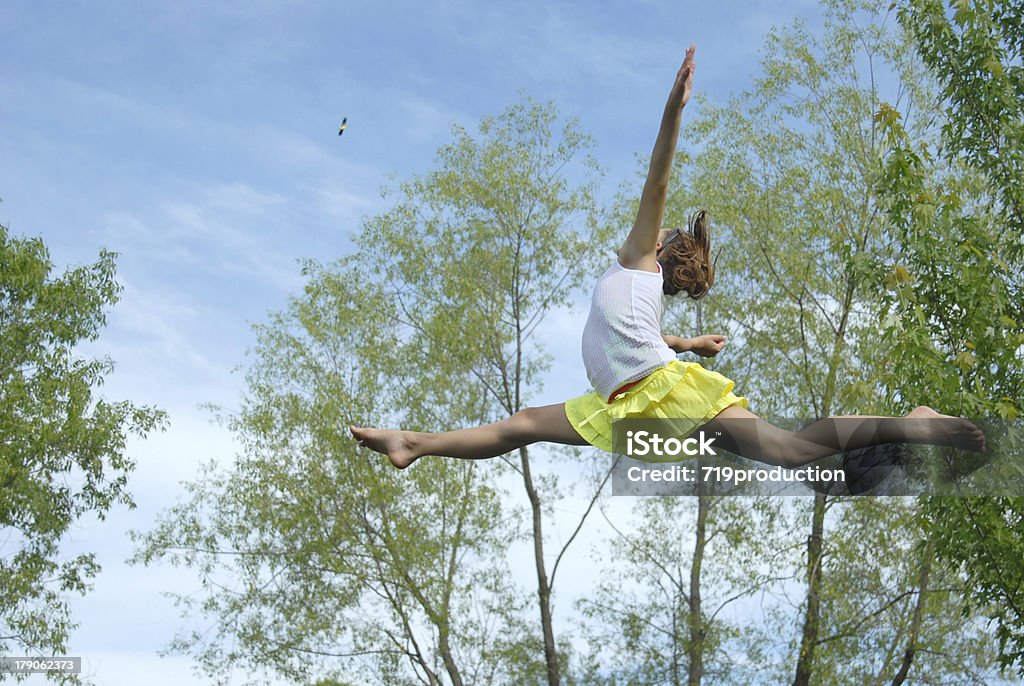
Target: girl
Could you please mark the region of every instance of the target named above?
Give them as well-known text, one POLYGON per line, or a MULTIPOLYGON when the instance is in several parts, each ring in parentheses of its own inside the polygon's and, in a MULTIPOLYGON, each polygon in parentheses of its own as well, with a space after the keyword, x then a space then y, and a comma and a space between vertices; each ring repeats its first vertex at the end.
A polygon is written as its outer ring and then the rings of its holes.
POLYGON ((437 433, 350 427, 351 433, 360 444, 387 455, 393 466, 403 469, 425 454, 470 459, 490 458, 539 441, 576 445, 589 444, 612 451, 612 420, 628 418, 668 419, 679 438, 704 425, 705 432, 719 433, 714 446, 769 464, 793 467, 836 453, 885 443, 902 442, 950 445, 983 453, 985 446, 984 434, 967 420, 940 414, 928 407, 919 407, 904 417, 836 417, 820 420, 795 433, 773 426, 747 410, 748 399, 732 394, 733 382, 699 364, 676 360, 676 353, 690 351, 702 356, 715 356, 725 345, 724 335, 706 335, 688 339, 662 334, 659 327, 663 306, 662 296, 684 292, 694 300, 704 297, 714 282, 706 213, 695 213, 686 231, 661 228, 669 178, 682 116, 692 90, 695 46, 690 46, 672 87, 657 136, 634 225, 618 253, 617 259, 598 280, 583 335, 583 355, 586 371, 596 391, 561 404, 522 410, 504 420, 473 428, 437 433))

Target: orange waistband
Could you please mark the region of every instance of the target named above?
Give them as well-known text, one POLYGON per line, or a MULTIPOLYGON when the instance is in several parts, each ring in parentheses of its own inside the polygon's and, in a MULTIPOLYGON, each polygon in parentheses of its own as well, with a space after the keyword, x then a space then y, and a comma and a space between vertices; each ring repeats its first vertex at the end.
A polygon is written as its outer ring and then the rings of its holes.
POLYGON ((614 402, 616 398, 638 384, 646 378, 646 376, 624 384, 614 391, 613 391, 608 400, 608 404, 614 402))

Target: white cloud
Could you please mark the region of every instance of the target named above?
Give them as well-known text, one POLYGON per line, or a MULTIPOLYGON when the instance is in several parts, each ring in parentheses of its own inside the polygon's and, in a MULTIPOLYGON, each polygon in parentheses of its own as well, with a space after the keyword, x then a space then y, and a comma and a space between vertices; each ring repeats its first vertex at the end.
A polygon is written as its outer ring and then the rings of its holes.
POLYGON ((340 179, 325 179, 307 190, 313 199, 317 212, 322 218, 350 231, 357 229, 361 219, 381 209, 381 203, 378 196, 350 188, 349 184, 340 179))
POLYGON ((404 110, 406 125, 404 129, 405 136, 410 140, 420 142, 434 142, 437 148, 449 138, 450 127, 453 122, 459 122, 464 125, 469 118, 463 113, 448 107, 439 100, 429 99, 406 93, 397 96, 399 106, 404 110))
POLYGON ((219 365, 210 358, 195 335, 197 321, 203 316, 214 316, 208 311, 202 313, 203 306, 191 304, 172 291, 140 287, 133 282, 121 279, 124 289, 121 300, 109 317, 110 326, 101 339, 104 348, 121 366, 149 371, 160 377, 168 376, 179 380, 208 377, 220 371, 219 365))

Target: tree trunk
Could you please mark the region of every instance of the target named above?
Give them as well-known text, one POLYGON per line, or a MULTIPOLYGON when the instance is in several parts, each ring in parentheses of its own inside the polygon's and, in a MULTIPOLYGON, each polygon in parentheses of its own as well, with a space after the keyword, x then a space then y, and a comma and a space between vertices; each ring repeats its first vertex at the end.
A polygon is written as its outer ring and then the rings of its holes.
POLYGON ((533 524, 533 536, 538 595, 544 644, 545 661, 549 686, 560 686, 560 671, 552 623, 551 606, 551 591, 544 563, 542 525, 542 515, 540 498, 533 482, 529 463, 528 450, 525 446, 519 449, 521 461, 523 481, 530 502, 533 524))
POLYGON ((699 686, 703 673, 703 655, 706 632, 703 620, 701 598, 701 570, 706 540, 706 521, 711 502, 710 496, 700 494, 697 500, 698 506, 694 549, 690 573, 688 628, 689 632, 688 653, 688 686, 699 686))
POLYGON ((918 595, 911 624, 910 631, 902 663, 899 670, 892 680, 892 686, 899 686, 905 682, 916 653, 916 644, 920 631, 924 610, 925 598, 928 592, 928 586, 934 550, 933 541, 929 538, 922 556, 918 585, 918 595))
POLYGON ((799 652, 793 686, 808 686, 812 672, 814 651, 818 640, 820 621, 820 607, 821 575, 823 552, 823 532, 826 498, 824 494, 816 493, 812 518, 812 530, 807 542, 807 600, 799 652))
MULTIPOLYGON (((703 656, 705 632, 702 615, 700 575, 706 541, 706 522, 710 501, 703 491, 703 482, 698 479, 698 505, 694 549, 690 577, 688 625, 689 636, 688 649, 688 686, 699 686, 703 672, 703 656)), ((703 303, 698 302, 696 306, 696 335, 703 335, 703 303)))
POLYGON ((447 672, 451 681, 452 686, 463 686, 463 681, 448 640, 448 632, 446 626, 443 630, 439 631, 439 650, 447 672))
MULTIPOLYGON (((800 646, 793 686, 808 686, 813 668, 813 659, 819 636, 820 622, 823 553, 824 549, 823 541, 826 495, 816 492, 812 516, 812 528, 807 543, 807 601, 800 646)), ((855 284, 852 278, 848 277, 840 322, 833 341, 833 348, 820 410, 821 417, 829 417, 835 394, 837 372, 842 352, 845 346, 845 333, 852 307, 855 284)))

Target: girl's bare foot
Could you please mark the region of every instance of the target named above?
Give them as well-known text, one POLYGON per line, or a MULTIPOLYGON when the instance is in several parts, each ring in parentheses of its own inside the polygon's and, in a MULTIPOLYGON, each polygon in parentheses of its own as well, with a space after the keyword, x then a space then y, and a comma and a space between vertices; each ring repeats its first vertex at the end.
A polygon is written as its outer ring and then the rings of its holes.
POLYGON ((360 445, 386 455, 393 466, 399 469, 404 469, 414 462, 420 456, 415 453, 413 436, 412 432, 397 430, 389 430, 357 427, 351 426, 350 432, 360 445))
POLYGON ((919 406, 905 416, 909 419, 943 420, 941 421, 911 422, 908 431, 908 438, 917 439, 912 442, 946 445, 981 453, 986 451, 985 436, 978 427, 967 419, 942 414, 927 406, 919 406))

